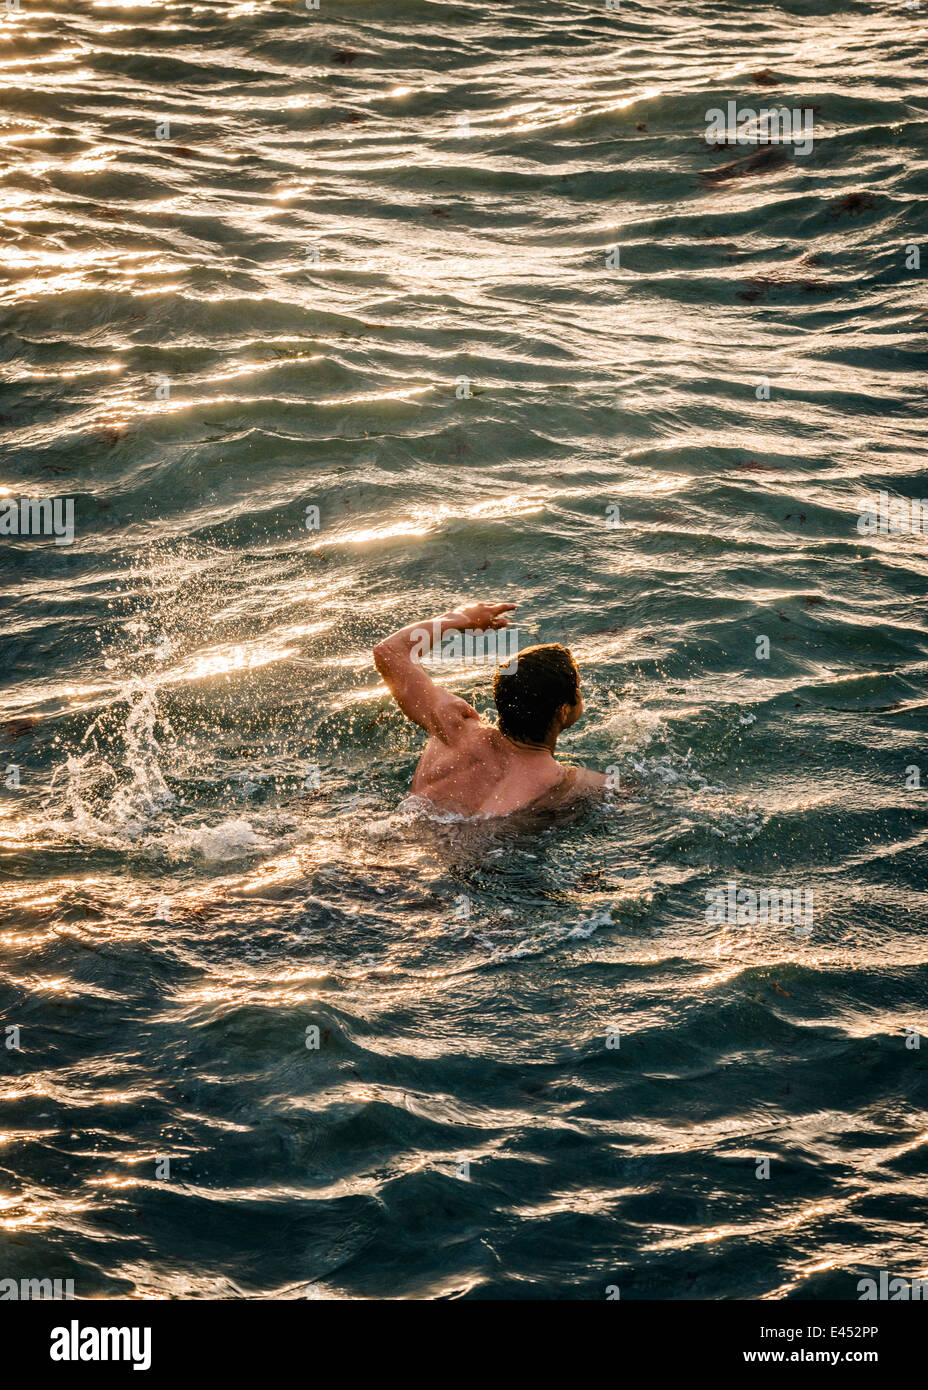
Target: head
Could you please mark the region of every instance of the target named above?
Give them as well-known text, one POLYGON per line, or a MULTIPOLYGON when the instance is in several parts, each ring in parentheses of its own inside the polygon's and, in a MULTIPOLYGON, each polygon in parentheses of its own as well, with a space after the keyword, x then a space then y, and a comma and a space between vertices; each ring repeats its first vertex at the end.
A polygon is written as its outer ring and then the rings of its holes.
POLYGON ((532 646, 519 653, 515 661, 516 669, 509 674, 503 669, 497 670, 493 689, 498 715, 498 728, 507 737, 521 743, 553 743, 559 734, 576 722, 583 712, 578 669, 570 651, 559 644, 532 646))

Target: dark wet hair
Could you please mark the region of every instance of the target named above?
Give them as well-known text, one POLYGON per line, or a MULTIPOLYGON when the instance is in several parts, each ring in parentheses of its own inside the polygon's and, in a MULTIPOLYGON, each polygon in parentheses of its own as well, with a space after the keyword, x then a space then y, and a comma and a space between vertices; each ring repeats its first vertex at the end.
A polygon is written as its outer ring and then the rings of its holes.
POLYGON ((557 710, 563 705, 573 706, 577 701, 580 686, 578 669, 570 651, 559 644, 532 646, 517 654, 517 670, 510 674, 498 669, 494 681, 493 692, 498 714, 498 727, 505 736, 524 742, 543 742, 549 732, 557 710))

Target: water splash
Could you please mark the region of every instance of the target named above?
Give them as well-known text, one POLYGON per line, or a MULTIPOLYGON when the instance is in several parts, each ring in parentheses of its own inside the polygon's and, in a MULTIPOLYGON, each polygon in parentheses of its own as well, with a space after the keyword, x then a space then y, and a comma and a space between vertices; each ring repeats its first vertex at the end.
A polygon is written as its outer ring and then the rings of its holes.
POLYGON ((84 753, 72 753, 52 776, 52 787, 63 803, 65 813, 49 821, 48 828, 68 838, 99 847, 163 854, 172 859, 199 857, 207 861, 223 861, 271 849, 274 842, 260 834, 247 820, 229 819, 215 825, 184 823, 186 801, 172 790, 165 765, 176 753, 173 729, 159 707, 157 690, 153 684, 134 678, 127 683, 117 704, 125 703, 127 713, 120 729, 112 730, 112 709, 105 738, 107 745, 122 743, 122 754, 101 750, 102 716, 85 733, 81 746, 91 745, 84 753))

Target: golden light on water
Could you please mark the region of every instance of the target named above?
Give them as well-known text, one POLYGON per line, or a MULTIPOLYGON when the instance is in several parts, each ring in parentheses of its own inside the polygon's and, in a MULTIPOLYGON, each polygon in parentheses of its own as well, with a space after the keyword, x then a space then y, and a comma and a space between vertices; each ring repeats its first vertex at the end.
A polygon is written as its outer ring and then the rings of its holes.
MULTIPOLYGON (((912 1040, 925 946, 912 907, 924 827, 900 772, 920 752, 920 617, 903 596, 925 570, 923 537, 866 547, 853 526, 856 497, 882 471, 901 489, 919 485, 917 353, 925 279, 898 268, 919 196, 919 100, 910 14, 678 14, 649 7, 413 4, 397 26, 354 2, 311 13, 301 0, 109 0, 5 10, 0 0, 0 75, 10 107, 0 137, 9 321, 1 367, 4 496, 75 497, 79 524, 70 549, 11 532, 13 661, 0 734, 17 779, 0 803, 7 926, 0 951, 23 1056, 6 1057, 2 1226, 15 1256, 79 1261, 91 1296, 276 1298, 305 1278, 311 1297, 593 1296, 634 1267, 632 1296, 829 1297, 859 1258, 918 1255, 919 1163, 928 1145, 912 1040), (559 746, 563 760, 635 772, 630 795, 529 831, 435 809, 407 794, 423 739, 390 701, 371 649, 399 627, 475 597, 517 601, 523 640, 567 643, 580 663, 587 718, 559 746), (822 136, 808 165, 705 148, 702 109, 732 85, 756 105, 778 98, 814 105, 822 136), (708 929, 701 885, 736 862, 746 874, 814 876, 825 928, 799 941, 790 926, 708 929), (746 1181, 764 1145, 774 1157, 771 1184, 746 1181), (770 633, 772 664, 754 666, 753 630, 770 633), (179 1159, 173 1190, 154 1169, 167 1154, 179 1159), (311 1057, 303 1029, 332 1034, 311 1057)), ((495 665, 425 659, 426 672, 485 711, 495 665)))
POLYGON ((232 643, 201 651, 187 659, 181 661, 161 678, 160 684, 199 680, 249 670, 253 670, 299 654, 300 648, 270 639, 262 639, 251 643, 232 643))

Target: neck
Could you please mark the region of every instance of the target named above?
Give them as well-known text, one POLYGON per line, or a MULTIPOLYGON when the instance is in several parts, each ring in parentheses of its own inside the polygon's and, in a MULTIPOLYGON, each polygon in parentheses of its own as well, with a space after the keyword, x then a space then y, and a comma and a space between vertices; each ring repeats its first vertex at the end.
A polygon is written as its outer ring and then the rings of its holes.
POLYGON ((537 742, 522 740, 503 734, 503 736, 510 745, 522 751, 539 751, 553 754, 556 745, 557 735, 553 730, 543 742, 537 742))

